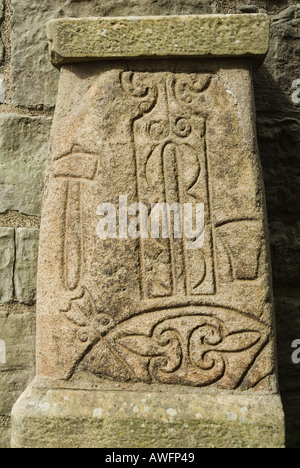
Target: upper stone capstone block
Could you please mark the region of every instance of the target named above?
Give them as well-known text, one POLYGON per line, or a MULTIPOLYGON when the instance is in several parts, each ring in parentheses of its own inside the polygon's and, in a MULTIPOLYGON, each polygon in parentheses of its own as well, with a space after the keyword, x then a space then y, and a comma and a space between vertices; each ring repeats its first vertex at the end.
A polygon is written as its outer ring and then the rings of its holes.
POLYGON ((265 57, 269 49, 270 21, 268 16, 264 14, 243 14, 241 15, 212 15, 170 16, 91 18, 77 19, 67 18, 50 21, 47 26, 47 32, 50 43, 51 58, 54 65, 58 66, 66 63, 124 58, 159 57, 157 58, 182 56, 189 57, 242 57, 249 56, 255 58, 265 57))

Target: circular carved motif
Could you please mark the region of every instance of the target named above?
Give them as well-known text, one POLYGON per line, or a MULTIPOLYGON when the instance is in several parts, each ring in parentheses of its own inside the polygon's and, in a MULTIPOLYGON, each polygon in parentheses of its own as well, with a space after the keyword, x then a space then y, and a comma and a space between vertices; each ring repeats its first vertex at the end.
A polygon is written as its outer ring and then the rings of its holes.
POLYGON ((83 343, 86 343, 88 341, 89 337, 87 333, 81 330, 79 330, 78 335, 77 335, 79 340, 83 343))
POLYGON ((152 140, 161 141, 168 137, 169 133, 169 126, 168 122, 162 120, 160 121, 154 121, 150 122, 150 124, 148 128, 148 132, 150 137, 152 140))
POLYGON ((180 118, 176 120, 174 130, 175 134, 180 137, 184 138, 188 137, 191 133, 192 131, 192 127, 190 123, 187 119, 183 118, 180 118))

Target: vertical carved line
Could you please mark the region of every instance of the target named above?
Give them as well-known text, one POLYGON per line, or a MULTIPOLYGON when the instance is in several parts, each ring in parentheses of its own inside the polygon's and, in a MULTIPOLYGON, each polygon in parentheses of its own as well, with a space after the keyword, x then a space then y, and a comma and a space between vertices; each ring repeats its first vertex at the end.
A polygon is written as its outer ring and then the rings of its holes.
MULTIPOLYGON (((169 206, 173 203, 179 203, 182 208, 183 204, 180 195, 179 181, 180 179, 178 157, 175 144, 169 143, 165 145, 165 146, 162 152, 163 166, 163 171, 165 190, 165 196, 166 202, 169 206), (174 200, 170 199, 173 190, 175 195, 174 200), (170 149, 170 153, 168 155, 168 149, 170 149), (179 201, 178 198, 177 193, 179 193, 179 201)), ((178 294, 183 291, 186 295, 186 285, 184 271, 186 268, 185 261, 184 242, 184 231, 183 233, 183 239, 177 239, 173 238, 174 226, 170 221, 170 238, 169 243, 171 259, 171 271, 173 282, 172 294, 178 294), (179 243, 181 244, 180 248, 180 252, 177 252, 177 245, 179 248, 179 243), (178 271, 182 273, 178 275, 178 271)), ((185 227, 182 227, 183 232, 185 227)))
MULTIPOLYGON (((184 279, 184 284, 185 292, 186 296, 188 294, 189 282, 189 268, 187 252, 186 243, 185 230, 184 215, 184 211, 183 209, 185 201, 184 190, 183 184, 179 174, 178 183, 179 202, 182 208, 183 217, 182 222, 182 243, 183 259, 185 272, 184 279)), ((180 171, 180 165, 178 159, 178 155, 176 163, 178 168, 178 171, 180 171)))
MULTIPOLYGON (((165 199, 167 204, 170 206, 171 205, 170 194, 169 189, 171 192, 171 186, 174 180, 170 181, 170 185, 169 187, 168 175, 172 171, 169 171, 167 166, 168 156, 167 150, 169 146, 167 143, 162 149, 161 158, 162 156, 162 163, 164 182, 165 199)), ((172 225, 170 221, 170 233, 169 244, 171 263, 172 290, 172 294, 174 294, 176 289, 177 284, 176 277, 176 262, 174 246, 174 240, 172 236, 172 225)), ((172 167, 172 162, 174 161, 176 165, 176 162, 174 152, 174 147, 172 147, 171 152, 172 155, 170 167, 172 167)), ((175 181, 177 179, 174 177, 175 181)))
MULTIPOLYGON (((169 272, 171 281, 171 295, 176 294, 177 285, 176 270, 176 266, 175 243, 172 234, 172 226, 170 222, 170 229, 169 248, 171 263, 169 272)), ((164 182, 165 201, 170 205, 171 200, 169 200, 168 185, 168 179, 167 175, 172 171, 168 171, 166 167, 166 161, 168 157, 167 150, 171 142, 167 142, 162 148, 161 154, 162 166, 162 170, 164 182)), ((170 76, 166 76, 164 83, 163 90, 163 94, 167 118, 169 121, 169 129, 171 129, 171 118, 170 105, 169 88, 168 90, 170 76)), ((174 166, 173 166, 171 162, 171 168, 174 167, 175 173, 170 185, 173 185, 176 194, 176 156, 174 153, 174 147, 172 147, 171 151, 173 158, 174 166)))
POLYGON ((205 118, 204 125, 204 156, 206 176, 207 194, 208 211, 210 217, 211 229, 210 240, 212 244, 211 248, 212 252, 212 257, 211 255, 212 263, 212 276, 214 292, 213 291, 214 295, 216 291, 217 282, 216 284, 217 278, 216 280, 215 266, 217 261, 216 257, 216 253, 215 246, 216 245, 214 231, 212 204, 211 194, 212 192, 209 175, 210 171, 209 166, 209 161, 208 157, 209 151, 207 140, 207 131, 208 123, 207 118, 205 118))
MULTIPOLYGON (((146 289, 145 270, 144 257, 145 253, 144 248, 144 241, 140 237, 137 241, 139 245, 138 251, 139 259, 139 282, 141 300, 146 298, 146 289)), ((133 149, 133 157, 135 166, 136 178, 136 182, 137 202, 139 203, 141 202, 140 195, 141 190, 140 189, 140 182, 139 167, 138 158, 135 141, 134 133, 135 123, 142 117, 138 116, 132 120, 131 125, 130 133, 131 137, 131 142, 133 149)))
POLYGON ((73 291, 78 287, 80 280, 82 264, 82 237, 81 202, 81 182, 75 181, 69 181, 67 185, 66 193, 67 195, 65 217, 64 253, 64 276, 66 289, 73 291))

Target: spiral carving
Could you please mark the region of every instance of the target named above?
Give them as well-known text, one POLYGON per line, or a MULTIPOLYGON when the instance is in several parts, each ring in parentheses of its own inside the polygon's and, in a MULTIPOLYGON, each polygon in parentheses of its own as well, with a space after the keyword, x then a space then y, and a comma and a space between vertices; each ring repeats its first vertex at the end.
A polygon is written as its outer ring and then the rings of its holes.
MULTIPOLYGON (((115 344, 128 354, 137 356, 137 363, 142 362, 143 373, 139 373, 139 364, 132 370, 139 379, 149 382, 174 383, 197 386, 207 386, 222 380, 226 376, 227 368, 230 362, 230 356, 244 352, 255 353, 255 348, 261 340, 261 335, 259 331, 244 331, 233 333, 229 332, 225 324, 215 317, 198 315, 175 317, 164 320, 154 327, 150 337, 143 334, 132 334, 120 335, 115 344), (147 369, 148 378, 145 378, 145 369, 147 369)), ((242 374, 246 370, 242 368, 242 374)))
POLYGON ((174 133, 178 136, 182 138, 186 138, 187 137, 191 134, 192 130, 192 127, 190 123, 187 119, 183 118, 178 118, 175 123, 174 129, 174 133))
POLYGON ((161 120, 159 121, 151 121, 149 125, 148 126, 148 133, 150 138, 155 141, 160 142, 167 138, 169 134, 170 130, 169 126, 169 122, 161 120))

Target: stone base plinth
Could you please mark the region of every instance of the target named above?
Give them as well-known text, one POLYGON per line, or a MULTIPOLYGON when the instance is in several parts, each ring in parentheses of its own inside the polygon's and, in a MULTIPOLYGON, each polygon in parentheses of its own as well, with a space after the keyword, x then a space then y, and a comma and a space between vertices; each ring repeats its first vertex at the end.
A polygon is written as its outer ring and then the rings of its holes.
POLYGON ((207 394, 192 392, 157 392, 111 391, 61 390, 39 390, 32 384, 14 405, 12 424, 12 448, 214 448, 280 448, 285 446, 285 436, 284 417, 280 397, 276 395, 242 394, 207 394))

